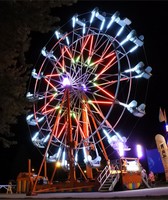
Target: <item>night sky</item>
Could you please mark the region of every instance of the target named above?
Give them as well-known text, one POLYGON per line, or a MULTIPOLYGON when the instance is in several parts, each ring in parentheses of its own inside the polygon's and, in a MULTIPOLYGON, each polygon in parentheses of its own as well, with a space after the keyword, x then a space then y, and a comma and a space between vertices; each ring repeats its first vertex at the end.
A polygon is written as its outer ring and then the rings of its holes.
MULTIPOLYGON (((59 25, 63 25, 65 23, 76 13, 80 14, 92 11, 96 6, 100 10, 109 13, 120 12, 121 16, 129 18, 132 22, 131 27, 136 30, 139 35, 144 35, 144 49, 148 64, 148 65, 152 67, 152 76, 148 83, 146 106, 146 115, 138 121, 131 125, 132 128, 128 130, 124 130, 126 135, 131 139, 127 141, 130 145, 138 142, 144 144, 144 148, 156 148, 155 139, 155 135, 159 133, 165 134, 164 123, 160 123, 158 119, 159 113, 159 107, 164 108, 168 113, 168 103, 167 88, 168 58, 167 54, 168 42, 168 2, 164 1, 112 1, 80 1, 70 7, 66 7, 58 8, 53 11, 58 16, 60 16, 61 20, 59 25)), ((10 149, 4 149, 2 153, 4 164, 0 173, 2 177, 3 183, 10 179, 16 179, 17 174, 21 171, 27 171, 27 162, 28 158, 32 158, 32 166, 36 168, 40 163, 36 161, 41 159, 41 153, 31 144, 30 134, 26 123, 26 119, 22 116, 21 116, 17 125, 12 128, 17 132, 27 132, 27 137, 20 137, 19 133, 18 145, 10 149), (5 176, 4 170, 8 172, 5 176)), ((49 39, 50 34, 41 37, 33 36, 33 41, 30 54, 31 61, 35 63, 37 54, 49 39)), ((138 93, 145 96, 146 92, 145 88, 140 88, 138 93)))

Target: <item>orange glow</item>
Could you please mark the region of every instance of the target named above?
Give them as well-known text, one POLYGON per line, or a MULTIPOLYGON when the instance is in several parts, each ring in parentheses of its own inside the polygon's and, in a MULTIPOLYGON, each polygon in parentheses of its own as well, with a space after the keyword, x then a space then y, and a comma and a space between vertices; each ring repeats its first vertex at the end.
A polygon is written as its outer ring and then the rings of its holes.
POLYGON ((57 136, 56 134, 54 135, 58 138, 59 138, 63 131, 63 129, 64 131, 67 124, 67 123, 66 121, 64 125, 57 136))
MULTIPOLYGON (((52 130, 52 135, 56 135, 58 130, 58 126, 60 119, 60 114, 61 114, 59 111, 55 121, 54 126, 52 130)), ((66 93, 65 91, 61 104, 60 105, 60 109, 62 109, 62 105, 63 106, 66 95, 66 93)), ((51 136, 51 138, 52 138, 52 137, 51 136)))
POLYGON ((51 85, 51 81, 50 83, 46 78, 45 80, 56 92, 56 89, 54 85, 52 83, 51 85))
MULTIPOLYGON (((108 160, 108 157, 103 143, 101 139, 100 132, 99 134, 98 127, 97 126, 94 118, 93 115, 90 115, 91 118, 95 128, 96 131, 97 129, 97 135, 100 141, 100 144, 104 154, 106 160, 108 160)), ((87 103, 87 108, 90 112, 91 113, 92 113, 90 109, 90 107, 87 103)))
POLYGON ((83 52, 83 51, 87 44, 91 36, 92 35, 89 35, 82 46, 81 51, 81 55, 83 52))
MULTIPOLYGON (((42 112, 42 114, 47 114, 51 112, 55 111, 55 106, 54 108, 46 110, 47 111, 42 112)), ((45 107, 41 110, 44 110, 45 109, 47 105, 45 105, 45 107)))
POLYGON ((91 101, 91 103, 103 104, 107 104, 111 105, 113 102, 101 101, 91 101))
POLYGON ((116 58, 116 56, 114 56, 109 62, 102 70, 96 77, 97 78, 102 74, 109 69, 109 67, 113 66, 111 65, 116 58))
POLYGON ((92 52, 93 40, 93 35, 91 35, 91 39, 89 52, 89 56, 91 56, 92 52))
POLYGON ((58 74, 48 74, 50 75, 45 75, 45 77, 56 77, 61 75, 58 74))
POLYGON ((116 54, 114 52, 112 52, 108 54, 105 56, 106 53, 107 53, 108 50, 110 47, 112 45, 110 44, 106 50, 102 55, 101 58, 93 63, 92 63, 92 65, 95 65, 99 63, 103 60, 111 56, 113 56, 116 54), (105 57, 104 56, 105 56, 105 57))
POLYGON ((62 63, 63 71, 65 71, 65 66, 64 55, 63 57, 64 53, 63 48, 61 50, 62 59, 62 63))
POLYGON ((56 109, 54 107, 53 109, 43 112, 50 103, 54 98, 56 96, 53 95, 50 100, 46 103, 42 109, 43 114, 45 114, 49 112, 51 112, 56 109))
POLYGON ((113 99, 114 99, 114 96, 112 95, 102 88, 100 86, 96 85, 97 89, 98 88, 103 92, 113 99))
POLYGON ((65 50, 68 54, 71 59, 73 59, 72 55, 68 48, 65 46, 65 48, 64 46, 65 50))

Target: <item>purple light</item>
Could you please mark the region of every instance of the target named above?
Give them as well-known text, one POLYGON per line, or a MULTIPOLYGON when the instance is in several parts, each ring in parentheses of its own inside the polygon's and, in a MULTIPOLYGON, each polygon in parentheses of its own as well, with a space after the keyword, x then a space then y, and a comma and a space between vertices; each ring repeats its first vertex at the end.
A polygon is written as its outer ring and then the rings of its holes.
POLYGON ((165 125, 166 131, 167 133, 168 131, 168 124, 165 125))
POLYGON ((87 91, 87 89, 85 84, 82 84, 82 89, 85 91, 87 91))
POLYGON ((70 79, 69 81, 68 77, 64 77, 62 82, 63 86, 70 86, 71 84, 70 83, 70 79))
POLYGON ((142 147, 141 145, 137 144, 136 147, 137 153, 137 157, 140 158, 143 156, 142 147))
POLYGON ((118 142, 118 146, 119 146, 118 152, 121 157, 124 156, 124 144, 122 142, 118 142))

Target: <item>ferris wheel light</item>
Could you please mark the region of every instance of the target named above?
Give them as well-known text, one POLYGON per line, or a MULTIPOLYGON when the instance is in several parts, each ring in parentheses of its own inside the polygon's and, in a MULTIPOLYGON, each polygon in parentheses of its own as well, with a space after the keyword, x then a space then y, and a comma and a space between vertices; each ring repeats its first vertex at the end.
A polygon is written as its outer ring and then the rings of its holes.
POLYGON ((32 138, 32 142, 33 140, 34 142, 39 135, 39 132, 36 132, 32 138))
POLYGON ((43 74, 43 72, 42 72, 39 74, 36 73, 36 69, 33 69, 31 74, 33 78, 40 80, 40 79, 44 77, 43 74))
POLYGON ((62 154, 62 160, 61 165, 64 166, 65 166, 65 162, 66 164, 65 159, 65 149, 62 154))
POLYGON ((124 142, 122 137, 121 136, 118 132, 114 131, 114 132, 121 141, 124 142))
POLYGON ((90 23, 92 23, 97 11, 98 11, 98 8, 95 8, 91 13, 90 23))
POLYGON ((111 138, 105 129, 103 129, 103 132, 107 138, 108 142, 110 142, 111 138))
POLYGON ((125 44, 126 42, 132 39, 132 37, 135 37, 136 33, 136 31, 134 30, 132 30, 120 44, 121 45, 125 44))
POLYGON ((58 40, 60 37, 60 33, 57 29, 55 32, 55 35, 58 40))
POLYGON ((82 84, 82 87, 83 91, 87 91, 86 85, 84 84, 82 84))
POLYGON ((86 24, 82 21, 78 19, 78 15, 76 15, 72 17, 72 27, 74 28, 77 23, 78 25, 83 27, 83 31, 82 29, 83 34, 85 34, 86 28, 86 24))
POLYGON ((50 134, 48 134, 44 139, 43 143, 44 142, 45 144, 48 140, 50 136, 50 134))
POLYGON ((123 31, 124 30, 124 26, 122 26, 117 33, 116 36, 119 36, 123 31))
POLYGON ((83 148, 84 160, 85 163, 89 162, 88 161, 88 157, 86 152, 86 148, 84 146, 83 148))
POLYGON ((104 28, 105 20, 106 19, 104 19, 101 24, 100 29, 101 30, 104 28))
POLYGON ((61 167, 61 162, 59 161, 56 162, 56 167, 59 168, 61 167))
POLYGON ((106 28, 107 29, 111 28, 110 27, 118 16, 119 16, 120 13, 117 11, 111 16, 111 19, 106 28))
POLYGON ((60 158, 59 157, 61 153, 61 149, 60 146, 56 155, 56 158, 60 158))
POLYGON ((140 46, 136 45, 128 51, 131 53, 136 50, 136 49, 140 46))
POLYGON ((46 47, 43 47, 42 51, 41 49, 41 54, 45 57, 52 60, 56 61, 57 60, 53 53, 53 51, 48 52, 46 49, 46 47))
POLYGON ((100 30, 102 30, 104 26, 105 22, 105 17, 103 15, 99 14, 98 10, 95 14, 96 17, 102 22, 100 26, 100 30))
POLYGON ((136 146, 137 153, 137 157, 140 158, 142 158, 143 154, 142 150, 142 146, 138 144, 136 146))
POLYGON ((71 85, 70 81, 68 77, 64 77, 62 83, 63 86, 70 86, 71 85))
POLYGON ((26 119, 27 121, 31 119, 33 116, 33 114, 31 114, 27 116, 26 119))
POLYGON ((77 15, 76 15, 72 17, 72 26, 74 29, 75 26, 77 15))
POLYGON ((124 144, 121 142, 119 142, 118 145, 119 147, 118 152, 120 157, 124 156, 124 144))
POLYGON ((75 156, 75 164, 79 163, 78 162, 78 153, 76 153, 75 156))
POLYGON ((65 37, 67 45, 71 44, 70 43, 69 38, 67 37, 65 37))
MULTIPOLYGON (((61 39, 65 39, 68 46, 70 43, 69 39, 66 35, 66 33, 64 33, 64 34, 57 30, 55 31, 55 35, 58 40, 61 39)), ((55 56, 55 60, 56 62, 56 58, 55 56)))
POLYGON ((39 122, 42 122, 43 121, 45 117, 44 116, 40 118, 37 118, 38 123, 39 122))

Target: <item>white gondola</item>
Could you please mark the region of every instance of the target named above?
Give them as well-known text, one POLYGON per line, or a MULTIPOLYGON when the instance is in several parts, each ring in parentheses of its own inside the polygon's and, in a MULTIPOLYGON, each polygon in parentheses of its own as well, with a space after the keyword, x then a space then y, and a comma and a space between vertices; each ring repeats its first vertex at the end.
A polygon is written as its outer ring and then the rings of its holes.
POLYGON ((45 139, 41 138, 43 139, 39 139, 38 137, 32 141, 35 146, 39 148, 45 148, 45 147, 43 140, 45 139))
POLYGON ((101 166, 101 158, 102 157, 98 156, 94 159, 93 160, 89 154, 88 159, 88 163, 87 164, 93 168, 96 167, 94 168, 99 167, 101 166))
POLYGON ((39 100, 44 99, 44 97, 37 94, 34 94, 36 95, 29 93, 31 92, 27 92, 26 97, 27 98, 29 102, 34 102, 39 100))
POLYGON ((36 126, 38 122, 39 123, 42 122, 44 120, 45 116, 39 117, 41 118, 37 117, 35 118, 37 119, 35 119, 33 114, 31 114, 27 116, 26 119, 26 120, 29 125, 36 126))
POLYGON ((39 74, 36 73, 36 69, 33 69, 31 75, 32 73, 32 77, 39 80, 44 77, 42 72, 39 74))
POLYGON ((57 60, 53 53, 53 51, 50 51, 50 52, 46 50, 46 47, 42 47, 44 48, 41 50, 42 55, 47 58, 53 61, 56 61, 57 60))
POLYGON ((133 114, 135 116, 139 117, 143 117, 145 114, 145 109, 146 105, 145 104, 141 104, 141 105, 137 107, 137 103, 134 99, 128 106, 127 108, 129 112, 133 114))
POLYGON ((134 78, 139 78, 144 77, 142 78, 148 79, 152 76, 151 72, 152 70, 153 69, 149 66, 145 68, 144 69, 144 64, 142 61, 138 63, 135 67, 128 69, 124 71, 125 73, 134 72, 138 74, 139 75, 135 75, 134 78))
POLYGON ((148 67, 140 71, 142 72, 138 75, 134 77, 137 78, 141 78, 142 77, 146 79, 148 79, 153 75, 151 73, 152 69, 149 65, 148 67))

